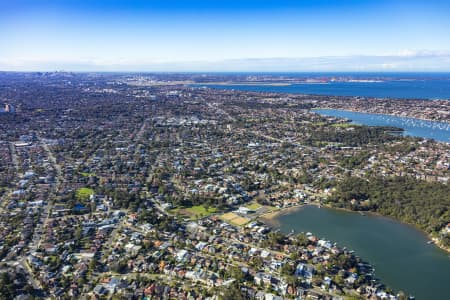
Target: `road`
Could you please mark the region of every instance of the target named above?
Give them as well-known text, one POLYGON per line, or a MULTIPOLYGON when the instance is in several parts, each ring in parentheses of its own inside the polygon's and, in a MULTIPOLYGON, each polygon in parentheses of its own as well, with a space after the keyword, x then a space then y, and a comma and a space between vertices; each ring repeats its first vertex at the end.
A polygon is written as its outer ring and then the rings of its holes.
MULTIPOLYGON (((32 251, 36 251, 40 246, 42 242, 42 232, 46 227, 48 223, 53 206, 55 200, 50 198, 46 203, 47 203, 43 208, 39 221, 34 231, 32 240, 28 248, 32 251)), ((39 142, 45 151, 51 163, 53 168, 56 172, 56 182, 52 189, 52 193, 55 199, 56 198, 63 180, 61 166, 57 162, 55 157, 53 153, 48 146, 43 140, 42 138, 38 137, 39 142)))
POLYGON ((10 267, 16 267, 18 266, 26 272, 28 276, 28 282, 32 285, 35 290, 42 290, 42 286, 40 282, 37 280, 35 278, 32 270, 25 258, 24 259, 23 257, 18 260, 6 261, 5 264, 10 267))
POLYGON ((18 162, 17 155, 14 143, 12 142, 9 143, 11 158, 17 172, 19 170, 19 166, 18 162))

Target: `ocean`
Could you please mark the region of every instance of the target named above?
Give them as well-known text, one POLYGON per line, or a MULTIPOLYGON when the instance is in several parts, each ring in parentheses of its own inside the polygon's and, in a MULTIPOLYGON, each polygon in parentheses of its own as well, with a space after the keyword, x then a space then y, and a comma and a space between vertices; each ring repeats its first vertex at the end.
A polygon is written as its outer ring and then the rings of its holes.
POLYGON ((269 85, 247 84, 238 85, 232 84, 210 84, 206 85, 199 83, 192 86, 206 86, 210 88, 234 90, 266 92, 301 94, 332 95, 339 96, 352 96, 386 98, 440 99, 450 99, 450 73, 314 73, 310 74, 298 73, 235 73, 230 73, 229 76, 269 76, 279 78, 286 77, 303 79, 308 78, 313 78, 319 80, 328 80, 332 78, 350 78, 354 80, 360 80, 369 79, 373 82, 341 82, 335 81, 323 83, 298 83, 284 86, 278 85, 269 85))

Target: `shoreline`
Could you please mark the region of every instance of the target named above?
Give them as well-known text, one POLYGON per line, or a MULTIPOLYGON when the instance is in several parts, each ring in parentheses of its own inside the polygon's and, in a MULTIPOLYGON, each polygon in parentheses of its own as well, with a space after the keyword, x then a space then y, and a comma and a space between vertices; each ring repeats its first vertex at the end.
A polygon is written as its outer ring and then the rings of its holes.
POLYGON ((207 82, 205 83, 191 83, 188 85, 203 86, 209 86, 213 85, 226 86, 253 86, 251 85, 260 86, 291 86, 292 84, 293 83, 273 82, 251 82, 247 83, 243 82, 244 83, 234 82, 236 83, 230 82, 207 82))
POLYGON ((311 111, 320 110, 333 110, 350 112, 366 114, 382 115, 387 116, 392 116, 402 118, 407 118, 417 120, 425 121, 442 123, 446 124, 450 124, 450 121, 442 120, 437 120, 424 118, 420 118, 408 116, 402 116, 394 114, 385 113, 369 112, 365 112, 360 110, 335 108, 327 107, 315 107, 310 109, 311 111))
MULTIPOLYGON (((187 85, 194 87, 209 86, 213 85, 220 86, 285 86, 290 86, 294 84, 301 84, 299 83, 290 83, 276 82, 272 83, 268 82, 258 82, 240 83, 218 82, 196 83, 195 82, 187 85)), ((440 120, 430 119, 422 117, 404 116, 399 115, 391 113, 370 112, 370 114, 382 115, 399 117, 404 118, 409 118, 419 120, 435 122, 439 122, 443 123, 450 124, 450 121, 444 120, 446 119, 440 120)), ((361 113, 369 113, 364 111, 358 110, 336 108, 326 107, 316 107, 309 110, 326 109, 330 109, 361 113)), ((389 98, 391 100, 403 100, 426 101, 433 101, 436 99, 428 98, 389 98)), ((326 96, 330 97, 332 95, 317 94, 313 93, 313 94, 304 93, 296 94, 280 92, 269 92, 274 94, 303 95, 322 96, 326 96)), ((383 100, 386 98, 374 97, 365 97, 367 98, 377 100, 383 100)), ((248 92, 265 93, 267 92, 261 91, 243 91, 248 92)), ((437 100, 450 101, 450 98, 439 99, 437 100)), ((355 97, 349 95, 347 96, 341 96, 344 97, 355 97)), ((327 84, 325 83, 315 83, 318 84, 327 84)))
POLYGON ((257 217, 258 218, 272 219, 275 218, 280 215, 283 215, 292 211, 298 210, 308 205, 319 205, 317 204, 307 203, 309 204, 303 204, 291 206, 289 207, 277 208, 271 211, 265 213, 257 217))
POLYGON ((275 220, 280 216, 294 212, 302 209, 306 206, 315 206, 319 207, 322 206, 326 208, 338 211, 341 211, 358 214, 362 213, 374 216, 380 217, 387 218, 394 221, 413 228, 421 233, 438 248, 444 251, 448 254, 450 254, 450 247, 443 246, 439 239, 431 236, 432 235, 419 228, 415 225, 404 222, 391 217, 383 215, 379 213, 370 211, 356 211, 344 208, 334 207, 328 204, 309 203, 283 208, 279 208, 257 217, 256 220, 257 220, 272 228, 277 226, 280 224, 275 220))
POLYGON ((333 206, 326 204, 323 205, 323 206, 330 209, 338 210, 353 213, 362 213, 379 217, 387 218, 394 221, 404 225, 409 226, 422 233, 429 241, 433 241, 433 243, 436 247, 441 249, 450 254, 450 248, 445 247, 441 244, 439 239, 433 237, 428 233, 417 226, 413 224, 410 224, 394 218, 390 216, 386 216, 381 214, 377 212, 367 211, 362 211, 358 210, 356 211, 344 208, 333 207, 333 206))

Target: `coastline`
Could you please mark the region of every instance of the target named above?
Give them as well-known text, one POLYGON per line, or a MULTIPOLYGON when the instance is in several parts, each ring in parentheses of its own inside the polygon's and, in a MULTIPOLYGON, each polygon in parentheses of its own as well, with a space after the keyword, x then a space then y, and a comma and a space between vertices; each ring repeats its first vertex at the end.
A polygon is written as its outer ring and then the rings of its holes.
MULTIPOLYGON (((186 84, 193 87, 209 86, 213 85, 220 86, 277 86, 290 86, 294 84, 302 84, 302 83, 274 82, 241 82, 214 82, 198 83, 197 82, 186 84)), ((390 113, 370 112, 363 111, 361 110, 336 108, 328 107, 314 107, 309 110, 326 109, 331 109, 351 112, 362 113, 368 113, 378 115, 382 115, 400 117, 426 121, 446 123, 450 125, 450 121, 443 119, 438 120, 421 117, 409 116, 405 116, 397 114, 390 113)), ((424 99, 394 98, 390 99, 407 100, 414 100, 423 101, 421 100, 434 101, 430 98, 424 99)), ((300 94, 294 94, 297 95, 327 96, 328 95, 302 93, 300 94)), ((377 100, 381 100, 384 98, 374 97, 366 97, 368 98, 377 100)), ((274 92, 270 92, 277 94, 286 94, 290 95, 292 93, 274 92)), ((314 84, 328 84, 319 82, 314 84)), ((450 99, 441 99, 445 101, 450 101, 450 99)), ((261 91, 253 91, 256 92, 263 92, 261 91)), ((310 83, 304 83, 305 84, 312 84, 310 83)))
POLYGON ((430 234, 426 232, 418 227, 416 225, 407 223, 389 216, 386 216, 376 212, 370 211, 362 211, 356 210, 358 211, 350 210, 350 209, 334 207, 328 204, 324 204, 323 206, 330 209, 338 210, 353 213, 358 213, 362 212, 365 214, 381 217, 390 219, 400 223, 411 227, 420 232, 425 236, 426 236, 429 241, 433 241, 434 245, 442 250, 443 250, 449 254, 450 254, 450 249, 449 247, 445 247, 441 244, 440 240, 434 237, 430 234))
POLYGON ((265 224, 271 227, 275 227, 277 223, 276 218, 280 216, 294 212, 302 209, 305 205, 295 205, 297 206, 293 206, 284 208, 278 208, 261 215, 256 218, 256 220, 260 221, 265 224))
POLYGON ((433 244, 440 249, 450 254, 450 247, 443 246, 439 239, 434 237, 430 234, 419 228, 415 225, 407 223, 389 216, 386 216, 376 212, 368 211, 356 211, 344 208, 334 207, 328 204, 310 203, 283 208, 279 208, 257 217, 257 220, 272 228, 279 225, 277 218, 283 215, 289 214, 293 212, 298 211, 302 209, 306 206, 322 206, 326 208, 341 211, 358 214, 362 212, 366 214, 390 219, 405 225, 409 226, 422 233, 429 241, 433 241, 433 244))
POLYGON ((237 82, 215 82, 197 83, 193 82, 195 83, 190 83, 190 85, 201 86, 219 85, 220 86, 253 86, 251 85, 260 86, 288 86, 292 85, 291 83, 275 82, 252 82, 244 83, 246 82, 241 83, 237 82))
POLYGON ((328 107, 315 107, 310 109, 311 111, 324 109, 332 110, 336 110, 350 112, 368 114, 391 116, 402 118, 406 118, 418 120, 434 122, 446 123, 450 123, 450 121, 442 120, 436 120, 432 119, 422 118, 407 116, 403 116, 390 113, 367 112, 361 110, 349 109, 334 108, 328 107))

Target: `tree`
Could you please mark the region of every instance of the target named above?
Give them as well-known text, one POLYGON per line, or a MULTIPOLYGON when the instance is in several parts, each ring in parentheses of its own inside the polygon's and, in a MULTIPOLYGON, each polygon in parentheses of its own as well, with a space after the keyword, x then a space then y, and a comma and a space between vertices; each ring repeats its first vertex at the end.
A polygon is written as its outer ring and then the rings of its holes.
POLYGON ((281 274, 286 275, 292 275, 294 273, 295 267, 292 265, 288 263, 284 264, 281 268, 281 274))
POLYGON ((97 268, 98 261, 95 257, 95 255, 90 262, 88 268, 90 274, 94 273, 97 268))
POLYGON ((290 276, 286 276, 286 283, 289 285, 296 286, 298 281, 298 278, 296 276, 288 275, 290 276))
POLYGON ((236 266, 232 266, 231 268, 230 266, 228 273, 229 271, 229 276, 234 279, 238 282, 242 282, 244 279, 245 275, 242 270, 238 267, 236 266))
POLYGON ((250 261, 250 265, 254 267, 256 269, 261 269, 263 266, 263 259, 259 256, 256 256, 252 257, 250 261))
POLYGON ((309 243, 308 237, 304 233, 300 233, 295 236, 294 241, 295 245, 302 247, 306 247, 309 243))
POLYGON ((219 295, 219 299, 222 300, 244 300, 245 298, 242 294, 241 289, 240 291, 240 286, 237 282, 233 282, 233 283, 226 287, 222 289, 222 293, 219 295))

